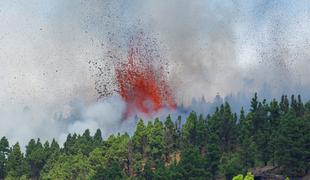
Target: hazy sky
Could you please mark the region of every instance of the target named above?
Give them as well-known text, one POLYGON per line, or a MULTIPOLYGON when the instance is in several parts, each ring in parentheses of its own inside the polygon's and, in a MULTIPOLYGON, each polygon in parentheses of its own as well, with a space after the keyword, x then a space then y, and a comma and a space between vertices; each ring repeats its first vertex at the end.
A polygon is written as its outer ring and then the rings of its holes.
MULTIPOLYGON (((0 104, 1 124, 7 124, 7 128, 2 126, 2 135, 21 137, 30 132, 34 131, 29 137, 42 135, 40 128, 59 111, 70 114, 71 106, 77 99, 90 106, 96 102, 97 95, 94 89, 94 72, 89 69, 88 60, 103 60, 111 45, 109 38, 113 37, 113 41, 117 44, 125 43, 131 35, 141 29, 152 37, 157 39, 166 58, 171 64, 170 82, 176 90, 176 98, 180 101, 188 100, 195 96, 199 97, 203 95, 210 100, 218 93, 224 95, 242 93, 249 95, 256 91, 263 94, 280 96, 281 93, 297 92, 308 96, 310 91, 310 3, 306 0, 293 1, 281 0, 274 1, 268 0, 259 0, 255 1, 243 0, 206 1, 202 0, 114 0, 0 0, 0 104), (17 116, 27 106, 32 111, 27 128, 23 127, 21 117, 17 116), (13 128, 16 124, 21 124, 20 130, 26 130, 19 135, 10 133, 9 129, 13 128)), ((51 137, 60 131, 57 124, 51 134, 42 133, 44 137, 51 137)))
MULTIPOLYGON (((11 102, 24 103, 35 102, 54 103, 60 100, 67 100, 77 96, 90 100, 94 100, 93 84, 87 63, 90 60, 102 58, 106 48, 100 45, 106 41, 107 33, 115 31, 122 37, 133 28, 139 27, 157 36, 168 50, 168 58, 177 63, 190 65, 175 74, 184 73, 182 80, 192 82, 192 78, 196 78, 197 83, 193 88, 208 85, 209 96, 213 96, 218 92, 225 94, 239 91, 240 87, 232 85, 228 89, 225 84, 230 82, 230 77, 234 76, 237 84, 242 87, 246 78, 255 85, 261 86, 262 81, 269 81, 264 77, 271 71, 282 71, 274 67, 274 63, 282 65, 297 76, 298 83, 309 85, 307 67, 301 62, 309 62, 309 2, 305 1, 194 1, 177 0, 163 1, 144 1, 140 0, 128 1, 123 0, 111 1, 41 0, 43 1, 3 0, 0 4, 0 19, 1 23, 0 36, 0 60, 1 64, 0 79, 0 85, 3 89, 0 93, 1 105, 11 102), (189 76, 195 69, 203 71, 196 76, 189 76), (253 77, 250 73, 262 73, 253 77)), ((205 94, 201 91, 199 95, 205 94)))

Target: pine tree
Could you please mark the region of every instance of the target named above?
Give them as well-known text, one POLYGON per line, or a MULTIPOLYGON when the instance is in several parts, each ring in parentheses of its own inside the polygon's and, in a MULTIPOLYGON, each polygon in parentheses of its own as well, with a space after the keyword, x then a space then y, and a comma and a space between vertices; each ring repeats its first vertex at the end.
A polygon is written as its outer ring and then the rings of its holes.
POLYGON ((100 147, 98 146, 102 145, 102 139, 103 141, 102 137, 102 133, 100 129, 97 129, 95 134, 94 135, 93 140, 94 138, 94 146, 96 147, 100 147))
POLYGON ((40 172, 45 164, 47 160, 47 154, 39 139, 36 142, 32 139, 28 144, 26 147, 26 157, 25 159, 27 163, 29 166, 29 176, 33 179, 38 179, 40 175, 40 172))
POLYGON ((6 137, 2 137, 0 141, 0 179, 4 179, 7 173, 7 160, 9 152, 9 143, 6 137))
POLYGON ((48 141, 45 141, 44 145, 43 146, 45 152, 48 152, 48 155, 50 150, 50 145, 48 141))
POLYGON ((208 134, 208 140, 206 148, 207 148, 206 153, 205 159, 207 172, 211 174, 210 175, 211 179, 215 179, 216 175, 217 175, 219 170, 220 158, 221 154, 219 146, 219 138, 216 133, 210 132, 208 134))
POLYGON ((50 147, 51 154, 56 153, 58 153, 60 151, 60 147, 58 143, 55 139, 53 139, 50 147))
POLYGON ((266 166, 271 157, 272 152, 271 141, 271 134, 272 136, 271 130, 270 119, 268 115, 269 113, 269 107, 265 100, 264 99, 263 103, 259 103, 259 106, 256 112, 254 112, 254 116, 255 116, 254 120, 256 120, 256 124, 254 124, 254 129, 255 127, 256 131, 254 131, 254 137, 258 150, 257 149, 259 161, 260 160, 266 166))
POLYGON ((269 126, 270 132, 270 144, 269 142, 270 150, 270 159, 272 163, 272 165, 275 165, 276 161, 275 163, 276 144, 278 133, 278 129, 280 125, 280 118, 281 116, 280 111, 280 107, 277 101, 275 99, 270 103, 269 107, 270 115, 269 120, 270 118, 270 128, 269 126))
POLYGON ((173 123, 170 114, 166 119, 164 129, 164 134, 163 139, 164 137, 163 148, 163 152, 165 157, 165 161, 168 162, 170 160, 169 155, 173 153, 176 149, 177 145, 176 146, 177 137, 177 133, 175 127, 173 123))
POLYGON ((147 143, 147 139, 146 128, 142 119, 140 119, 136 127, 136 130, 134 134, 132 139, 134 148, 134 151, 137 153, 134 155, 138 156, 135 158, 138 160, 142 160, 143 158, 143 154, 144 154, 147 143))
POLYGON ((289 109, 289 101, 286 95, 282 95, 280 105, 280 114, 283 115, 287 113, 288 113, 289 109))
POLYGON ((256 153, 256 144, 255 144, 251 128, 252 126, 252 118, 253 114, 251 113, 249 113, 247 117, 244 120, 243 117, 240 121, 241 124, 240 125, 241 129, 239 130, 240 132, 240 139, 239 137, 240 148, 239 152, 240 154, 242 166, 245 172, 246 171, 250 168, 255 166, 256 153))
POLYGON ((86 129, 83 134, 83 135, 79 137, 77 141, 78 143, 77 142, 77 147, 83 154, 84 155, 88 156, 90 152, 94 149, 94 143, 93 139, 90 134, 90 130, 88 129, 86 129))
POLYGON ((282 166, 286 175, 297 176, 304 175, 309 168, 308 160, 310 153, 309 145, 310 139, 310 122, 309 117, 296 117, 296 115, 293 111, 284 116, 280 124, 279 132, 277 136, 277 140, 276 155, 278 163, 282 166))
POLYGON ((26 144, 26 155, 25 153, 26 159, 27 159, 35 148, 36 148, 36 141, 33 139, 31 139, 28 144, 27 146, 26 144))
POLYGON ((304 110, 305 112, 304 105, 301 99, 301 95, 298 95, 297 108, 298 106, 297 110, 298 108, 297 115, 298 116, 300 117, 304 115, 304 110))
POLYGON ((237 131, 236 133, 237 127, 237 121, 236 117, 231 111, 229 104, 226 101, 225 105, 221 105, 219 109, 217 107, 216 111, 211 117, 208 121, 208 126, 209 130, 216 134, 221 141, 220 146, 221 152, 225 152, 225 153, 233 149, 234 148, 233 144, 237 141, 237 131))
POLYGON ((250 111, 253 112, 255 112, 257 110, 258 106, 258 97, 256 92, 254 95, 254 96, 251 101, 251 107, 250 111))
POLYGON ((295 94, 291 95, 291 100, 290 109, 290 113, 293 113, 297 116, 299 116, 299 105, 296 99, 295 100, 295 95, 293 95, 295 94))
POLYGON ((197 140, 197 122, 198 122, 196 113, 195 112, 191 112, 182 128, 182 132, 183 138, 185 142, 183 143, 188 143, 185 145, 189 144, 197 146, 198 141, 197 140))
POLYGON ((235 153, 230 153, 226 154, 221 157, 220 168, 222 174, 225 175, 226 179, 230 180, 231 178, 232 180, 233 176, 241 172, 242 172, 242 166, 239 154, 235 153))
POLYGON ((133 156, 134 162, 135 162, 133 166, 133 171, 138 174, 142 169, 142 162, 146 155, 147 149, 147 140, 148 142, 146 128, 142 119, 140 119, 137 124, 136 126, 136 130, 132 138, 133 150, 134 151, 133 156))
POLYGON ((151 152, 151 156, 150 158, 157 163, 157 161, 161 161, 161 160, 163 153, 163 132, 164 128, 162 123, 157 117, 154 122, 153 128, 152 128, 150 133, 147 134, 148 144, 148 145, 150 148, 151 152))
POLYGON ((20 148, 19 143, 16 143, 11 150, 11 151, 8 157, 8 175, 13 178, 17 179, 21 177, 26 174, 27 170, 28 169, 22 153, 21 152, 20 148))
POLYGON ((64 145, 63 151, 67 154, 69 155, 74 154, 78 153, 77 152, 75 145, 77 136, 76 133, 75 135, 74 133, 72 137, 71 133, 69 133, 65 142, 64 145))
POLYGON ((208 175, 209 176, 208 172, 210 171, 206 171, 205 166, 204 160, 200 155, 199 149, 197 147, 190 145, 189 145, 183 149, 181 156, 182 157, 181 160, 178 165, 178 173, 182 174, 181 175, 181 179, 190 179, 194 178, 199 179, 207 179, 208 175))
POLYGON ((197 136, 197 144, 199 148, 200 152, 200 153, 203 157, 205 153, 205 147, 207 135, 207 125, 206 120, 202 117, 204 116, 200 115, 198 120, 197 123, 196 128, 197 134, 196 132, 197 136))
POLYGON ((124 176, 122 171, 122 167, 120 166, 119 162, 115 160, 111 160, 107 165, 106 167, 102 167, 102 166, 98 169, 97 170, 94 175, 91 179, 96 180, 100 179, 105 180, 115 179, 116 180, 124 179, 123 176, 124 176))

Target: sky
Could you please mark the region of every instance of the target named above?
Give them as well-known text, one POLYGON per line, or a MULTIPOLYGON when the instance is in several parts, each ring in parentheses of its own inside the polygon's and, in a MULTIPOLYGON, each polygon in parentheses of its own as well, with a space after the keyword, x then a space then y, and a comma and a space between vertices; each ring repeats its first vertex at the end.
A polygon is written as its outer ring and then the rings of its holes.
POLYGON ((255 91, 267 98, 278 97, 283 93, 299 93, 308 98, 310 94, 310 49, 310 3, 306 0, 294 1, 280 0, 276 1, 268 0, 226 0, 220 1, 186 0, 50 0, 0 0, 0 124, 0 136, 5 135, 13 141, 25 141, 30 138, 41 137, 45 139, 55 138, 63 140, 67 132, 80 132, 85 128, 103 128, 106 134, 118 128, 105 119, 115 119, 114 122, 119 122, 120 117, 112 117, 111 113, 101 114, 97 112, 118 112, 124 110, 123 102, 117 95, 104 102, 98 102, 98 95, 95 89, 95 82, 98 81, 95 71, 89 67, 89 62, 116 61, 106 59, 107 52, 112 51, 122 57, 126 56, 126 44, 131 37, 141 30, 159 43, 159 50, 170 66, 169 82, 175 91, 175 96, 178 102, 189 102, 194 97, 204 97, 211 102, 218 93, 223 96, 243 94, 249 98, 255 91))

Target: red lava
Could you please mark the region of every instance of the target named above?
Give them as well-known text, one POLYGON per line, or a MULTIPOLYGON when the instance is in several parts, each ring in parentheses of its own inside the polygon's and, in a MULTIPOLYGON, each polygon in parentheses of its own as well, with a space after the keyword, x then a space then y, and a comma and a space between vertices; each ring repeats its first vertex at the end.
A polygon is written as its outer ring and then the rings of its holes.
POLYGON ((118 89, 118 92, 122 97, 127 104, 127 110, 126 117, 131 116, 138 112, 141 112, 147 115, 150 115, 157 112, 163 108, 176 109, 176 103, 173 96, 172 91, 167 82, 167 74, 154 67, 150 60, 145 60, 147 57, 139 55, 139 49, 131 47, 129 49, 127 62, 122 63, 116 67, 116 77, 118 89))

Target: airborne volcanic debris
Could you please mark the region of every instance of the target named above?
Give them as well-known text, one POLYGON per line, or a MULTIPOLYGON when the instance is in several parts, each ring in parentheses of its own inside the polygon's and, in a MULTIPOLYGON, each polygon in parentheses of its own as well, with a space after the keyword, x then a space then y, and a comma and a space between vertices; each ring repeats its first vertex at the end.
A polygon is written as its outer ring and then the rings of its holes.
POLYGON ((140 32, 130 38, 126 48, 127 50, 126 55, 122 59, 119 53, 114 51, 120 51, 125 48, 119 48, 108 50, 105 56, 107 58, 89 61, 90 69, 94 69, 95 73, 95 88, 99 96, 98 98, 105 98, 115 93, 119 93, 127 104, 127 111, 126 116, 130 116, 140 112, 146 114, 151 114, 158 111, 163 108, 168 108, 173 109, 176 107, 176 103, 174 99, 172 88, 169 86, 168 81, 169 69, 168 71, 169 64, 160 54, 156 39, 148 38, 145 33, 140 32))

